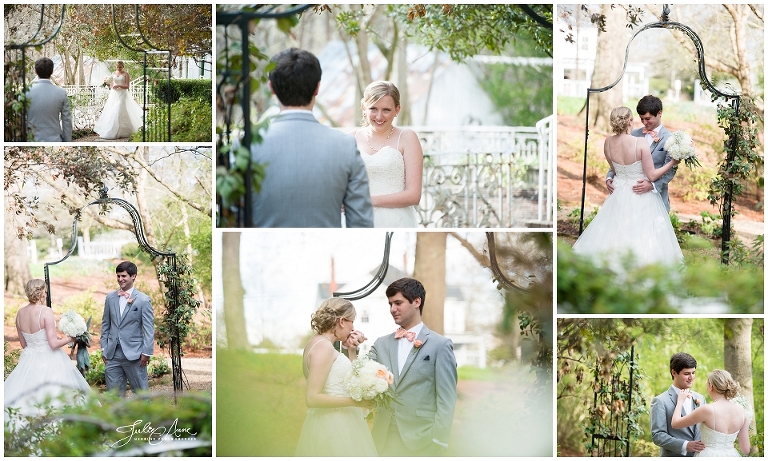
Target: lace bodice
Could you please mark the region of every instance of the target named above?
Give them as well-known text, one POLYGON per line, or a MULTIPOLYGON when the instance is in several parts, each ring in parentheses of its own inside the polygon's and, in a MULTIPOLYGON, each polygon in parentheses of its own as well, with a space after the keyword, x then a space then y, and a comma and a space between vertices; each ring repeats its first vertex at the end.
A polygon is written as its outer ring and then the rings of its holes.
POLYGON ((125 85, 127 81, 127 74, 118 75, 117 73, 113 73, 112 75, 113 79, 113 84, 120 85, 125 85))
POLYGON ((641 161, 637 161, 629 165, 625 165, 613 162, 615 176, 614 179, 614 187, 618 181, 630 181, 634 184, 637 180, 646 178, 641 161))
POLYGON ((22 334, 25 340, 27 345, 26 349, 33 350, 45 347, 46 348, 50 348, 48 343, 46 334, 45 329, 41 329, 36 332, 31 334, 24 332, 22 334))
POLYGON ((402 153, 394 147, 386 146, 373 155, 362 152, 361 155, 364 161, 368 175, 370 192, 372 196, 396 193, 405 190, 405 167, 402 153))
POLYGON ((700 427, 701 439, 707 448, 716 449, 733 448, 734 443, 738 435, 738 431, 732 434, 725 434, 712 429, 705 424, 702 423, 700 427))
POLYGON ((349 395, 344 386, 344 379, 351 369, 351 363, 348 357, 343 354, 338 354, 330 370, 322 393, 329 395, 339 397, 347 397, 349 395))

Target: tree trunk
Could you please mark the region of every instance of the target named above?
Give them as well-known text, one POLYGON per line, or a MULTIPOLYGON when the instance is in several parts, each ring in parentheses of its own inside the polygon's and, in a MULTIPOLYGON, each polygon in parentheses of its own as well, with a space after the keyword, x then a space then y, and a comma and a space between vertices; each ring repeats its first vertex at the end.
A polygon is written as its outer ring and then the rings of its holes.
MULTIPOLYGON (((751 339, 753 319, 749 318, 724 319, 724 367, 741 386, 740 393, 747 398, 754 409, 754 393, 752 371, 752 362, 751 339)), ((754 424, 750 424, 750 434, 754 436, 755 432, 754 424)))
POLYGON ((426 292, 426 300, 422 313, 422 320, 430 329, 440 334, 444 334, 444 307, 446 292, 446 250, 447 232, 423 232, 417 234, 416 250, 413 277, 418 280, 424 285, 426 292))
POLYGON ((17 230, 13 223, 13 220, 6 217, 4 221, 4 250, 5 254, 4 263, 4 289, 7 294, 25 296, 25 284, 32 278, 29 266, 29 260, 27 250, 28 241, 17 237, 17 230))
POLYGON ((222 270, 224 305, 224 311, 227 345, 228 349, 241 349, 245 350, 250 348, 246 327, 243 298, 245 293, 241 280, 240 269, 240 232, 222 232, 222 270))
POLYGON ((407 37, 403 33, 399 46, 395 53, 397 61, 397 84, 400 94, 400 98, 401 110, 398 116, 400 120, 398 123, 401 126, 408 126, 412 125, 410 105, 407 79, 408 75, 408 69, 406 52, 408 44, 407 37))
MULTIPOLYGON (((608 4, 602 4, 601 13, 605 15, 606 31, 598 33, 594 70, 590 84, 590 88, 602 88, 614 82, 621 74, 626 46, 628 41, 626 35, 624 9, 608 4)), ((589 118, 595 128, 605 131, 610 131, 610 111, 614 108, 621 106, 623 102, 623 90, 621 84, 617 84, 614 88, 592 96, 590 103, 590 111, 589 118)))

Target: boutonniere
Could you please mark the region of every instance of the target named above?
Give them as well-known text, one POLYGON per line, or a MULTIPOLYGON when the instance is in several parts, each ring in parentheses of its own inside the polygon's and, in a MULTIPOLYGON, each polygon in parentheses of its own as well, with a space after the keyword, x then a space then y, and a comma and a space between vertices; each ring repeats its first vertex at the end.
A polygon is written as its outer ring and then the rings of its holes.
POLYGON ((127 303, 128 306, 132 305, 133 301, 134 303, 134 298, 128 298, 127 303))
POLYGON ((659 137, 655 137, 654 139, 653 137, 653 142, 655 143, 659 143, 660 139, 659 137))
POLYGON ((698 398, 694 398, 693 401, 695 405, 696 407, 697 405, 697 407, 701 405, 701 403, 699 399, 698 398))
POLYGON ((419 340, 415 340, 413 343, 414 355, 418 350, 423 344, 423 341, 419 340))

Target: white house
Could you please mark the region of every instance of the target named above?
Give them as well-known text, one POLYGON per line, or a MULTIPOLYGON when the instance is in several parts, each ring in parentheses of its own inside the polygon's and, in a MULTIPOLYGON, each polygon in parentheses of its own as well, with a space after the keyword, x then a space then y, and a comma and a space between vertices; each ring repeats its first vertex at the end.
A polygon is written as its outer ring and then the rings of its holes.
MULTIPOLYGON (((444 307, 444 335, 452 340, 458 366, 468 365, 484 368, 486 364, 486 356, 489 340, 480 333, 466 330, 467 302, 460 287, 450 284, 446 289, 446 297, 444 307)), ((395 280, 407 276, 402 271, 390 265, 383 283, 369 296, 352 302, 356 309, 355 329, 363 332, 368 339, 361 347, 361 354, 368 353, 376 338, 392 333, 398 328, 390 314, 386 293, 386 287, 395 280)), ((332 275, 332 282, 320 284, 317 293, 318 305, 325 299, 331 297, 334 292, 353 292, 367 285, 378 270, 377 269, 337 287, 332 275)), ((429 292, 426 296, 425 310, 430 308, 429 292)))

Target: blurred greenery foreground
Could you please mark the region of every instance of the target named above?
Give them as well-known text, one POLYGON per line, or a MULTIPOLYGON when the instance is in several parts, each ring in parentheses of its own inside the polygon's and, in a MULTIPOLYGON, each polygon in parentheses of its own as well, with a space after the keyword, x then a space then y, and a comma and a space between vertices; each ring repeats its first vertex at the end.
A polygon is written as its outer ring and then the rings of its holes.
POLYGON ((94 392, 81 404, 68 406, 64 402, 72 402, 72 395, 47 401, 39 406, 39 416, 21 416, 12 408, 6 409, 4 435, 4 457, 31 456, 212 456, 212 398, 206 394, 185 393, 174 403, 172 395, 161 393, 149 393, 139 394, 129 399, 120 399, 110 394, 102 394, 94 392))
POLYGON ((568 243, 558 241, 557 298, 558 312, 568 314, 656 314, 699 313, 762 314, 764 310, 764 268, 762 264, 749 263, 724 266, 712 258, 698 258, 685 251, 685 264, 684 268, 655 266, 632 268, 631 256, 618 261, 624 269, 621 274, 574 253, 568 243))

